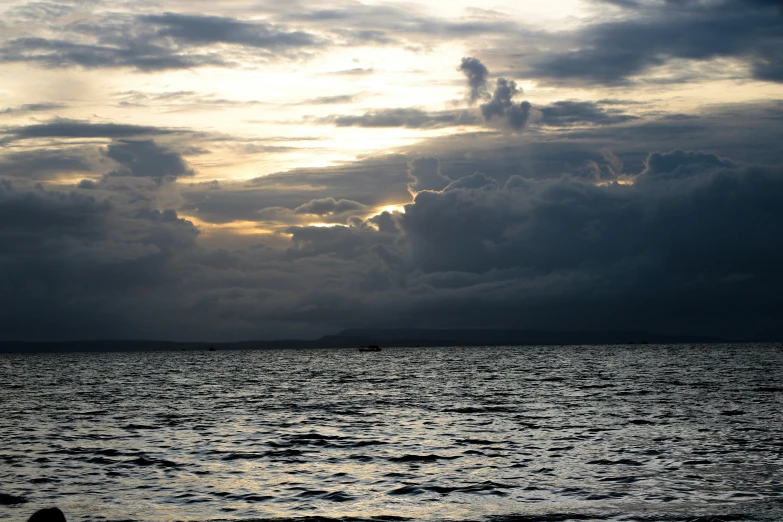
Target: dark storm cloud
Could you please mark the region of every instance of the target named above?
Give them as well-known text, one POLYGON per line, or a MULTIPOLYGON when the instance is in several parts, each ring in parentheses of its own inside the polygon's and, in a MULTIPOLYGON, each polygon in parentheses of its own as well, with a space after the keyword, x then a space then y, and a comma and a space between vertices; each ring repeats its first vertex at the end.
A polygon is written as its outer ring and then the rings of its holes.
POLYGON ((463 72, 467 78, 468 82, 469 90, 467 97, 470 103, 474 103, 478 100, 488 96, 487 87, 487 83, 489 75, 489 71, 485 65, 481 61, 476 58, 470 57, 463 57, 460 65, 459 70, 463 72))
POLYGON ((408 184, 408 190, 413 195, 423 190, 442 190, 452 182, 452 179, 442 173, 440 169, 439 159, 432 157, 421 157, 413 160, 409 163, 408 172, 408 176, 411 180, 408 184))
POLYGON ((512 175, 534 178, 558 177, 567 172, 573 173, 594 161, 606 173, 605 151, 610 151, 624 163, 628 172, 639 172, 644 168, 645 150, 672 150, 687 142, 694 149, 718 153, 743 163, 783 164, 783 153, 779 146, 783 138, 783 105, 779 102, 770 102, 712 105, 697 114, 652 114, 625 122, 609 125, 581 122, 572 126, 548 127, 534 117, 543 106, 534 107, 534 116, 523 134, 503 133, 468 133, 434 138, 410 148, 410 154, 438 156, 442 171, 455 179, 481 170, 504 183, 512 175))
POLYGON ((783 56, 777 56, 762 60, 761 60, 755 64, 755 73, 757 78, 764 80, 775 82, 783 82, 783 56))
POLYGON ((489 71, 480 60, 470 57, 463 57, 459 68, 465 75, 468 81, 468 92, 467 97, 470 104, 480 99, 487 99, 486 103, 480 104, 480 110, 486 121, 490 121, 495 116, 505 119, 505 123, 514 130, 520 130, 525 127, 530 117, 531 104, 525 100, 516 105, 513 100, 514 96, 522 92, 515 82, 502 78, 497 78, 495 88, 491 96, 487 88, 489 71))
POLYGON ((105 155, 121 165, 121 167, 109 173, 109 176, 147 177, 162 180, 166 178, 175 179, 179 177, 193 175, 193 171, 187 164, 181 154, 167 149, 158 145, 152 140, 119 140, 107 146, 105 155))
POLYGON ((7 180, 0 180, 0 220, 3 224, 2 231, 4 248, 8 252, 13 252, 16 246, 21 246, 30 242, 44 243, 53 234, 70 234, 85 237, 95 236, 102 234, 104 216, 111 211, 111 204, 106 201, 99 201, 92 197, 76 193, 64 193, 45 190, 39 186, 28 188, 7 180))
POLYGON ((87 179, 81 179, 77 185, 77 189, 78 188, 86 190, 93 190, 98 188, 99 186, 97 182, 93 180, 87 179))
MULTIPOLYGON (((292 243, 286 254, 302 278, 323 277, 317 291, 300 294, 291 310, 307 310, 309 321, 328 323, 327 331, 358 324, 443 327, 466 326, 576 328, 615 328, 618 321, 635 328, 734 335, 760 335, 776 331, 777 292, 782 281, 776 267, 783 257, 776 238, 783 224, 780 198, 783 175, 779 168, 741 167, 710 154, 685 151, 649 154, 646 171, 637 175, 635 185, 595 185, 570 176, 536 181, 515 176, 503 185, 485 174, 464 175, 440 191, 421 191, 403 214, 377 216, 367 221, 375 227, 292 227, 292 243), (337 317, 325 303, 331 303, 351 319, 337 317), (744 311, 740 303, 754 303, 752 312, 744 311)), ((280 309, 275 317, 282 318, 287 313, 280 309)))
POLYGON ((184 69, 205 66, 226 66, 230 64, 214 54, 182 53, 168 45, 153 43, 145 39, 140 40, 130 40, 110 45, 98 43, 81 43, 60 38, 26 37, 6 41, 0 48, 0 62, 30 62, 46 67, 57 67, 80 66, 88 69, 97 68, 134 68, 141 71, 158 71, 172 69, 184 69))
POLYGON ((605 109, 595 102, 564 100, 555 102, 547 106, 535 107, 541 112, 542 116, 538 123, 549 126, 560 127, 584 124, 603 125, 610 125, 627 122, 638 118, 637 116, 631 115, 615 109, 605 109))
MULTIPOLYGON (((629 185, 589 183, 570 175, 536 181, 513 175, 504 183, 480 172, 458 177, 439 190, 420 190, 402 214, 382 214, 366 221, 350 220, 351 226, 288 228, 289 248, 207 249, 195 242, 197 229, 173 210, 155 206, 155 190, 173 186, 148 183, 150 199, 113 189, 107 181, 142 182, 138 177, 110 178, 88 189, 48 189, 5 181, 0 184, 1 241, 0 283, 7 298, 0 305, 3 335, 20 338, 123 336, 245 338, 328 333, 350 326, 614 328, 752 336, 779 332, 783 215, 783 171, 778 167, 743 166, 710 153, 677 150, 650 154, 629 185)), ((288 180, 290 193, 269 194, 270 205, 256 200, 255 208, 274 207, 279 195, 293 199, 299 184, 298 201, 277 213, 282 216, 301 205, 314 214, 361 208, 378 188, 355 186, 363 177, 388 186, 408 183, 404 156, 392 161, 346 165, 340 170, 301 171, 302 176, 261 178, 248 196, 250 201, 288 180), (308 197, 304 187, 322 185, 332 179, 331 190, 346 200, 308 197)), ((407 167, 414 172, 451 173, 451 165, 425 157, 407 167)), ((219 205, 236 206, 230 186, 204 192, 227 199, 219 205)))
POLYGON ((414 41, 420 37, 430 38, 434 35, 442 39, 458 39, 467 37, 487 35, 492 36, 503 33, 523 32, 517 23, 510 20, 493 17, 475 17, 467 20, 449 20, 426 15, 418 11, 415 6, 373 5, 354 3, 336 8, 316 9, 298 8, 282 15, 283 19, 331 28, 339 21, 343 27, 355 26, 359 30, 367 31, 371 30, 380 31, 392 38, 407 38, 414 41))
MULTIPOLYGON (((0 304, 0 325, 4 338, 51 339, 116 336, 123 331, 132 336, 133 323, 140 319, 147 298, 156 294, 160 286, 182 278, 171 259, 192 248, 197 232, 189 222, 179 219, 173 210, 160 211, 132 205, 116 197, 111 201, 106 197, 78 191, 54 190, 0 179, 0 239, 3 254, 0 258, 0 287, 9 299, 0 304)), ((166 296, 155 296, 157 302, 166 296)))
POLYGON ((160 181, 193 174, 193 170, 188 166, 182 154, 202 154, 208 151, 193 145, 177 145, 178 138, 172 138, 176 134, 187 135, 192 141, 193 135, 183 131, 146 126, 106 123, 92 123, 83 121, 58 119, 45 123, 22 126, 11 126, 0 128, 0 143, 8 144, 21 150, 0 154, 0 175, 37 180, 50 180, 67 177, 73 173, 81 173, 89 176, 104 173, 110 176, 125 176, 151 178, 160 181), (170 145, 160 145, 151 139, 140 139, 150 137, 166 137, 174 143, 176 150, 169 150, 170 145), (107 173, 106 158, 119 164, 119 168, 107 173), (90 145, 89 141, 79 139, 96 139, 108 145, 103 150, 98 144, 90 145))
POLYGON ((332 227, 291 227, 286 231, 292 235, 291 246, 287 252, 290 257, 294 258, 330 255, 346 259, 359 255, 359 250, 364 244, 361 237, 353 232, 350 228, 342 226, 334 226, 332 227))
POLYGON ((742 163, 783 163, 783 154, 779 146, 783 137, 783 113, 780 103, 713 105, 701 115, 666 115, 652 116, 613 125, 582 122, 571 126, 545 127, 538 121, 531 121, 523 134, 482 131, 431 138, 406 148, 404 154, 384 154, 330 167, 301 169, 260 177, 250 182, 221 183, 222 191, 214 191, 202 185, 182 186, 181 190, 189 213, 209 223, 225 223, 234 220, 252 221, 258 219, 258 211, 270 207, 282 207, 290 210, 326 195, 355 201, 371 207, 410 201, 409 186, 414 180, 408 176, 411 160, 422 157, 439 158, 438 171, 449 180, 436 178, 436 183, 422 188, 440 190, 451 181, 480 171, 504 184, 513 174, 535 179, 558 178, 566 173, 586 179, 608 181, 626 173, 639 173, 645 168, 646 149, 670 150, 685 142, 699 149, 731 157, 742 163))
MULTIPOLYGON (((478 100, 487 100, 479 107, 486 121, 490 121, 495 117, 502 118, 511 129, 520 130, 528 124, 533 107, 527 100, 515 104, 514 97, 523 92, 513 80, 498 77, 494 91, 490 94, 487 87, 490 73, 485 65, 475 58, 462 58, 459 70, 464 73, 468 81, 468 100, 471 104, 478 100)), ((541 114, 538 124, 555 127, 583 124, 608 125, 626 122, 638 118, 613 108, 606 109, 594 102, 564 100, 536 108, 541 114)), ((617 104, 610 100, 606 100, 607 105, 617 104)))
POLYGON ((647 176, 664 175, 683 177, 692 175, 695 172, 699 172, 711 167, 724 167, 731 168, 737 166, 732 162, 713 154, 689 151, 675 150, 668 153, 664 153, 656 152, 649 155, 645 162, 645 168, 642 174, 647 176))
MULTIPOLYGON (((623 305, 644 296, 645 303, 636 305, 650 317, 635 317, 632 312, 621 313, 622 319, 632 317, 636 324, 667 324, 668 328, 687 330, 690 321, 719 328, 711 314, 717 310, 726 321, 738 308, 727 301, 711 301, 717 297, 753 302, 756 310, 764 310, 761 317, 747 312, 739 322, 764 328, 774 327, 773 313, 780 302, 774 291, 783 283, 777 266, 783 259, 783 250, 774 238, 783 230, 783 171, 779 168, 750 167, 726 168, 727 161, 705 154, 677 151, 651 155, 647 162, 652 167, 631 186, 616 185, 598 186, 567 178, 536 182, 513 176, 502 190, 487 182, 456 185, 441 192, 421 192, 400 218, 400 225, 411 242, 413 263, 430 273, 458 272, 479 273, 495 270, 522 270, 520 276, 539 287, 529 294, 538 296, 525 306, 522 298, 518 304, 526 309, 534 302, 558 302, 560 310, 590 316, 594 322, 603 313, 572 308, 568 303, 596 302, 612 313, 619 313, 623 305), (677 309, 688 317, 674 317, 663 309, 656 313, 647 303, 661 303, 678 296, 677 309), (747 277, 747 285, 731 283, 742 273, 747 277)), ((610 321, 608 312, 601 321, 610 321)))
POLYGON ((105 15, 93 22, 60 23, 52 19, 47 24, 48 36, 27 36, 9 39, 0 44, 0 62, 31 62, 47 67, 80 66, 86 68, 109 68, 128 67, 143 71, 157 71, 205 66, 233 66, 234 60, 224 58, 210 47, 220 43, 250 50, 263 50, 264 58, 286 57, 305 49, 318 47, 326 42, 311 33, 296 30, 290 31, 281 26, 262 22, 246 22, 234 18, 174 13, 136 16, 116 13, 105 15))
POLYGON ((496 87, 490 100, 480 106, 481 111, 485 119, 489 121, 496 116, 504 118, 506 122, 512 129, 519 130, 525 127, 530 117, 531 104, 527 101, 523 101, 517 104, 512 100, 514 96, 522 92, 513 80, 509 81, 504 78, 498 78, 496 82, 496 87))
MULTIPOLYGON (((397 234, 399 230, 397 227, 396 222, 391 213, 385 211, 368 219, 367 222, 376 225, 381 233, 397 234)), ((388 260, 394 259, 393 264, 400 264, 399 258, 393 255, 386 249, 381 244, 372 251, 378 255, 378 248, 380 248, 382 252, 381 256, 388 260)))
POLYGON ((25 104, 13 107, 7 107, 3 109, 0 109, 0 115, 14 115, 23 114, 31 112, 39 112, 60 109, 68 107, 66 104, 58 103, 34 103, 32 104, 25 104))
MULTIPOLYGON (((42 27, 39 33, 0 42, 0 61, 34 63, 45 67, 132 68, 142 72, 195 68, 205 66, 235 67, 243 61, 297 58, 335 46, 398 45, 411 49, 419 49, 423 40, 427 46, 433 37, 448 40, 507 34, 519 35, 528 33, 516 22, 495 17, 475 17, 463 20, 447 20, 422 14, 409 6, 369 6, 355 4, 339 8, 315 11, 308 7, 280 6, 270 11, 267 21, 247 21, 231 17, 172 12, 140 15, 113 13, 88 17, 92 21, 65 22, 60 18, 69 15, 69 11, 49 13, 35 20, 42 27), (233 46, 237 52, 226 52, 225 45, 233 46), (297 28, 287 27, 292 21, 297 28)), ((373 69, 357 68, 334 74, 371 74, 373 69)), ((15 11, 11 15, 30 23, 32 14, 15 11)))
POLYGON ((504 78, 498 78, 495 90, 492 95, 491 99, 486 103, 481 105, 481 110, 484 117, 488 120, 495 116, 503 116, 505 112, 512 104, 512 98, 517 94, 521 92, 514 81, 509 81, 504 78))
MULTIPOLYGON (((35 23, 41 27, 41 32, 4 40, 0 45, 0 61, 34 63, 44 67, 131 68, 141 71, 157 71, 195 68, 205 66, 235 67, 241 60, 259 60, 298 58, 304 53, 314 53, 331 46, 358 46, 370 44, 408 44, 413 49, 421 39, 458 39, 488 35, 525 33, 517 24, 511 21, 492 18, 479 18, 453 21, 426 16, 409 7, 354 5, 339 8, 314 11, 310 8, 290 6, 288 14, 282 5, 270 11, 267 21, 248 21, 230 17, 171 12, 139 15, 116 13, 89 16, 78 22, 71 21, 76 7, 55 10, 18 9, 9 11, 10 22, 35 23), (229 45, 244 53, 241 58, 218 47, 229 45), (285 23, 294 22, 298 28, 291 29, 285 23), (335 28, 335 21, 340 21, 340 28, 335 28)), ((367 74, 371 69, 356 69, 343 74, 367 74)))
MULTIPOLYGON (((426 255, 421 256, 434 264, 428 270, 478 270, 519 264, 539 270, 549 270, 561 267, 577 268, 597 257, 635 255, 635 250, 655 246, 647 243, 654 235, 657 242, 669 242, 664 224, 675 216, 666 216, 667 212, 675 212, 679 226, 701 228, 709 226, 711 237, 701 237, 714 248, 733 248, 733 244, 719 239, 724 232, 751 226, 756 217, 742 223, 743 208, 752 208, 765 199, 764 192, 783 183, 779 169, 721 167, 732 164, 713 155, 684 151, 673 151, 669 153, 653 153, 647 158, 648 167, 633 186, 596 186, 565 178, 542 181, 532 181, 513 176, 502 190, 483 175, 463 178, 442 192, 423 192, 407 209, 401 221, 405 230, 414 238, 428 237, 420 245, 426 255), (720 223, 713 223, 713 212, 702 213, 706 208, 689 208, 686 214, 678 215, 687 208, 686 201, 697 195, 705 196, 701 204, 716 211, 724 199, 735 194, 741 198, 743 207, 723 216, 720 223), (476 240, 487 241, 494 237, 499 241, 494 244, 486 243, 484 252, 476 257, 481 263, 475 266, 463 256, 448 255, 452 248, 464 248, 476 240), (638 233, 637 227, 662 227, 652 236, 638 233), (536 248, 526 253, 513 251, 525 244, 536 248), (470 211, 455 214, 452 210, 457 204, 470 211), (652 210, 655 216, 653 224, 643 222, 652 210), (587 244, 594 242, 603 246, 587 252, 587 244), (509 236, 509 228, 515 228, 521 224, 526 224, 509 236), (453 245, 440 252, 453 240, 453 245)), ((773 201, 765 201, 759 208, 771 213, 753 240, 763 249, 778 248, 761 240, 780 225, 780 212, 773 209, 773 201)), ((692 236, 688 231, 677 231, 683 237, 692 236)), ((698 270, 698 266, 689 266, 687 270, 698 270)), ((691 248, 678 243, 677 248, 691 248)), ((700 255, 695 247, 692 254, 700 255)))
POLYGON ((695 2, 669 2, 662 4, 623 3, 627 15, 618 21, 605 22, 591 25, 572 34, 574 50, 563 52, 548 52, 535 60, 528 72, 535 77, 555 79, 578 79, 607 84, 622 83, 654 66, 665 64, 671 59, 707 60, 720 57, 738 58, 751 66, 753 76, 760 80, 781 81, 781 48, 783 44, 783 10, 775 2, 758 2, 742 0, 725 0, 707 5, 695 2))
POLYGON ((199 44, 226 43, 273 50, 309 47, 322 42, 315 35, 302 31, 288 31, 284 28, 267 23, 255 22, 245 22, 232 18, 212 16, 190 15, 174 13, 166 13, 162 15, 148 15, 139 17, 141 22, 155 25, 157 35, 178 41, 199 44))
POLYGON ((467 176, 465 176, 452 182, 446 187, 442 191, 447 192, 460 189, 477 190, 485 190, 496 191, 499 187, 499 182, 483 173, 477 172, 467 176))
POLYGON ((171 134, 178 131, 157 127, 127 124, 101 123, 93 123, 79 120, 57 119, 45 123, 22 126, 12 126, 0 128, 0 135, 6 135, 1 141, 8 141, 43 138, 118 138, 132 136, 151 136, 171 134))
POLYGON ((327 215, 362 212, 367 210, 366 206, 355 201, 343 199, 336 200, 332 197, 315 199, 294 209, 294 212, 300 214, 309 214, 322 216, 327 215))
POLYGON ((92 166, 87 162, 83 154, 76 152, 53 149, 36 149, 38 150, 9 153, 0 157, 0 176, 21 177, 38 180, 55 179, 62 174, 76 172, 89 172, 93 170, 92 166))
POLYGON ((416 108, 395 108, 391 109, 379 109, 355 116, 351 115, 332 115, 317 119, 317 123, 332 124, 339 127, 382 127, 425 128, 436 128, 466 125, 475 125, 479 120, 472 113, 465 111, 427 111, 416 108))
MULTIPOLYGON (((542 80, 575 80, 606 84, 620 84, 656 65, 670 64, 672 59, 703 60, 719 57, 736 58, 749 65, 755 78, 779 82, 783 74, 780 55, 783 14, 778 4, 743 0, 724 0, 707 4, 696 2, 615 2, 622 15, 595 19, 605 20, 570 31, 534 31, 496 13, 489 16, 474 10, 466 20, 448 20, 425 15, 408 6, 370 6, 355 4, 320 10, 292 6, 271 8, 266 21, 248 21, 238 18, 170 12, 137 16, 126 14, 106 14, 91 22, 65 23, 58 18, 65 13, 50 13, 40 18, 41 33, 8 39, 0 44, 0 61, 33 63, 51 67, 79 66, 89 68, 127 67, 147 71, 215 66, 233 67, 244 61, 296 58, 335 46, 378 44, 392 44, 414 49, 430 46, 434 37, 440 41, 465 40, 490 61, 518 71, 520 76, 542 80)), ((482 77, 481 62, 477 60, 463 67, 479 87, 482 77)), ((366 74, 372 70, 359 68, 342 73, 366 74)), ((12 10, 12 19, 31 20, 12 10)), ((468 97, 478 99, 478 90, 468 97)))

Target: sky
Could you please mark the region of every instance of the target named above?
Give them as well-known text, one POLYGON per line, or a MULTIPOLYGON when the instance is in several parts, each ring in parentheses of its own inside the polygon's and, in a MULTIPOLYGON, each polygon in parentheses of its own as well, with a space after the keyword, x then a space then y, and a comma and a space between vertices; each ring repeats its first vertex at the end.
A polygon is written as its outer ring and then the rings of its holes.
POLYGON ((0 340, 158 339, 220 341, 317 337, 353 327, 637 330, 743 339, 783 337, 783 4, 780 0, 317 1, 292 0, 4 1, 0 8, 0 340))

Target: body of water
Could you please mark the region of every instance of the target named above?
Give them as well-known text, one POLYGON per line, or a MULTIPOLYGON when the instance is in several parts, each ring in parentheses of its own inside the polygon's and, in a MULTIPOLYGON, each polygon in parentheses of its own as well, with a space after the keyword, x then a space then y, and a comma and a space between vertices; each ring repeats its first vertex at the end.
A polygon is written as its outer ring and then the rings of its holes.
POLYGON ((341 350, 248 351, 0 355, 0 519, 24 520, 37 508, 58 505, 71 521, 192 521, 330 518, 348 520, 439 520, 515 522, 584 520, 633 521, 783 521, 783 349, 776 346, 743 344, 694 346, 503 347, 388 349, 375 353, 341 350))

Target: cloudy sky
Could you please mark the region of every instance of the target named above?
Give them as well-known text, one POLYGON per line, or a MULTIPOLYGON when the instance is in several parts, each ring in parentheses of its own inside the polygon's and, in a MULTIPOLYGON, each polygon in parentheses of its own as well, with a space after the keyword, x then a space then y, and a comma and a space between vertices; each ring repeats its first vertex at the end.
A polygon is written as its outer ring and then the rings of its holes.
POLYGON ((491 1, 121 0, 3 1, 0 12, 0 338, 30 340, 114 338, 228 340, 316 337, 350 327, 456 327, 636 330, 749 338, 783 336, 783 3, 779 0, 565 0, 491 1))

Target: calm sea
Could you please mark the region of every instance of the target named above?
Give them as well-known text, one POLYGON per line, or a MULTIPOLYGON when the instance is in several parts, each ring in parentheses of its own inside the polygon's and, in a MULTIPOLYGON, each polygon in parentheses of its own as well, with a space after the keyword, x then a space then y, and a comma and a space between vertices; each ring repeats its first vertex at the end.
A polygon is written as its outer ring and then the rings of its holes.
POLYGON ((775 345, 736 345, 384 349, 381 353, 361 353, 356 350, 1 355, 0 360, 0 519, 25 520, 36 508, 58 505, 70 521, 197 521, 342 519, 383 521, 428 520, 516 522, 599 521, 783 521, 783 349, 775 345))

